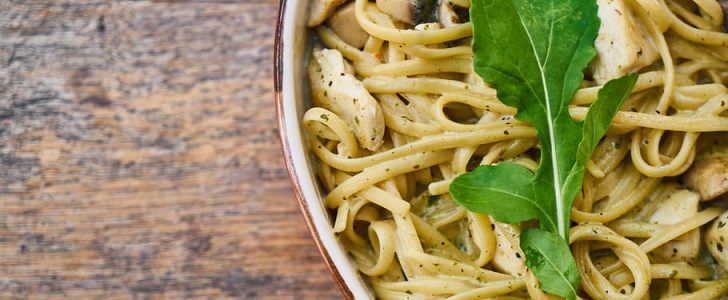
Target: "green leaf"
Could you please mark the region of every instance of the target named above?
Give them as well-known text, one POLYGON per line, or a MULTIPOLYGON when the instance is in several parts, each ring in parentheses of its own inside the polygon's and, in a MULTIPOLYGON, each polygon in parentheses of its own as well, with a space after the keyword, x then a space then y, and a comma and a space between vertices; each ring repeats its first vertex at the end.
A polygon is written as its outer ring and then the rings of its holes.
POLYGON ((541 148, 540 166, 534 174, 510 164, 484 167, 456 178, 449 189, 456 202, 472 211, 487 213, 504 222, 515 223, 530 219, 539 219, 540 230, 530 230, 520 239, 525 250, 527 264, 538 267, 538 271, 534 271, 544 290, 574 300, 579 275, 567 244, 570 212, 574 200, 582 185, 584 171, 595 147, 636 82, 637 76, 632 74, 606 84, 583 122, 574 121, 569 115, 568 107, 583 79, 583 71, 596 54, 593 45, 600 24, 595 0, 472 0, 470 13, 473 32, 474 70, 487 82, 494 86, 501 101, 518 109, 517 119, 530 123, 537 130, 541 148))
POLYGON ((565 193, 564 198, 570 200, 568 207, 572 206, 573 200, 581 189, 583 181, 583 174, 595 148, 599 141, 606 133, 612 121, 622 105, 634 87, 639 76, 634 72, 629 75, 610 81, 599 91, 597 100, 592 104, 586 117, 582 125, 582 139, 578 147, 577 153, 576 162, 569 174, 564 186, 565 193))
POLYGON ((516 223, 533 219, 540 219, 547 216, 538 203, 535 203, 532 186, 532 182, 534 175, 531 171, 519 165, 511 163, 501 163, 495 166, 481 166, 470 172, 456 178, 450 185, 450 193, 458 204, 473 212, 483 213, 493 216, 496 220, 507 223, 516 223))
POLYGON ((568 299, 576 299, 576 288, 579 282, 579 273, 568 246, 560 236, 554 233, 548 232, 535 228, 530 228, 521 233, 520 240, 521 246, 527 258, 525 263, 531 271, 539 278, 548 278, 548 280, 540 280, 540 287, 541 289, 552 294, 560 295, 568 299))
POLYGON ((556 220, 556 228, 543 228, 550 231, 557 230, 562 236, 566 235, 569 227, 568 214, 562 188, 576 159, 577 148, 581 138, 581 127, 569 115, 568 106, 581 83, 584 69, 596 54, 593 45, 599 26, 596 2, 581 0, 474 0, 471 6, 471 19, 474 35, 473 45, 475 70, 487 82, 494 86, 501 101, 518 109, 516 118, 530 123, 537 129, 542 151, 541 160, 542 167, 537 171, 534 189, 538 191, 535 198, 556 220))

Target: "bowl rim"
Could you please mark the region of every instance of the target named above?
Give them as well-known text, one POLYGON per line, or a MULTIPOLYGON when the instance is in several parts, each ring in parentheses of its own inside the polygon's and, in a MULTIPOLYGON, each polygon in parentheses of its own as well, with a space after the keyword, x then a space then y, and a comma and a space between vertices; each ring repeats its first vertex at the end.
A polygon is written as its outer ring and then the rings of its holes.
POLYGON ((294 164, 292 154, 292 149, 290 144, 286 127, 286 113, 284 109, 284 74, 284 56, 286 42, 284 39, 284 32, 287 26, 296 26, 296 24, 289 24, 285 23, 287 10, 289 2, 296 2, 301 0, 280 0, 276 25, 274 51, 274 91, 276 118, 280 145, 283 151, 283 157, 288 176, 290 182, 301 213, 304 219, 309 232, 313 238, 320 254, 322 256, 332 278, 335 282, 346 299, 355 299, 352 289, 346 282, 324 244, 322 238, 313 221, 313 216, 304 194, 303 189, 294 164))

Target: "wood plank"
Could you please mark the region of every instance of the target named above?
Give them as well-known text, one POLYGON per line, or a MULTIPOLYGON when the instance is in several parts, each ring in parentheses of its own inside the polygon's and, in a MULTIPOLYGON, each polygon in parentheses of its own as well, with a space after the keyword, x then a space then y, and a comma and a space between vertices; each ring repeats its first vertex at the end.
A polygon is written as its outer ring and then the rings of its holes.
POLYGON ((0 1, 0 279, 0 298, 28 299, 33 298, 133 299, 178 298, 332 299, 341 298, 308 234, 293 197, 281 159, 274 119, 272 70, 273 40, 278 3, 274 0, 206 1, 16 1, 0 1))

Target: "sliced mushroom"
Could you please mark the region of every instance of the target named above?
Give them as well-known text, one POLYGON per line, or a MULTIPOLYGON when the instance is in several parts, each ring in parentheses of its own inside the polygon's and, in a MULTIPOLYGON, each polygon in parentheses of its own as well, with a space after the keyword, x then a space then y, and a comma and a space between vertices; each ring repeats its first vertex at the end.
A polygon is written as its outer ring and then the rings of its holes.
POLYGON ((398 20, 411 25, 416 25, 422 23, 436 22, 437 0, 376 0, 377 8, 381 11, 398 20))
POLYGON ((342 6, 336 10, 336 12, 328 19, 327 24, 341 39, 350 45, 357 48, 363 48, 369 37, 369 34, 361 28, 356 19, 355 14, 355 3, 351 2, 342 6))
POLYGON ((313 54, 313 58, 309 65, 309 77, 314 105, 325 108, 335 113, 345 121, 353 131, 362 148, 375 151, 382 145, 385 125, 382 111, 378 103, 374 98, 365 88, 362 83, 346 70, 346 63, 340 51, 329 49, 316 49, 313 54))
MULTIPOLYGON (((649 223, 671 225, 689 218, 698 213, 700 196, 692 191, 672 187, 665 190, 661 197, 646 207, 647 211, 653 209, 653 212, 649 219, 649 223)), ((659 247, 653 251, 654 254, 668 261, 694 261, 698 256, 700 248, 700 230, 692 230, 684 235, 659 247)))
POLYGON ((707 230, 705 238, 707 247, 711 254, 724 269, 728 272, 728 211, 726 211, 717 219, 712 223, 711 227, 707 230))
POLYGON ((469 2, 463 3, 458 3, 464 1, 454 0, 439 0, 438 16, 438 20, 440 24, 444 27, 450 27, 462 23, 469 21, 469 2), (463 4, 467 4, 467 6, 460 6, 463 4))
POLYGON ((329 17, 340 5, 344 4, 348 0, 312 0, 310 5, 309 18, 307 24, 310 27, 318 26, 326 21, 329 17))
POLYGON ((640 69, 653 63, 658 57, 658 52, 646 29, 636 18, 624 0, 598 0, 598 15, 602 21, 595 44, 597 55, 590 67, 593 77, 597 82, 602 83, 640 69))
POLYGON ((495 253, 491 263, 496 270, 517 276, 520 276, 526 273, 525 257, 520 247, 520 243, 519 241, 521 229, 518 225, 511 225, 491 220, 492 222, 497 245, 495 253))

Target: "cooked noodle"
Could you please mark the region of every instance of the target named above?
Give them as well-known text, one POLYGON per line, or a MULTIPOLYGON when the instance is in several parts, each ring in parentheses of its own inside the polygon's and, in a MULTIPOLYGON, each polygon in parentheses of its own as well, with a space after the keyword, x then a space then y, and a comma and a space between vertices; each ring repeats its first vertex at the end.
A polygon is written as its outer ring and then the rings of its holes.
MULTIPOLYGON (((334 59, 340 53, 347 61, 343 67, 352 82, 358 82, 375 101, 376 112, 370 107, 356 106, 384 124, 365 124, 356 110, 345 116, 323 103, 306 111, 303 119, 310 147, 317 158, 318 175, 327 195, 324 202, 335 217, 332 227, 379 299, 547 299, 556 298, 537 289, 538 282, 527 269, 517 239, 521 228, 534 226, 533 221, 511 226, 457 206, 447 192, 453 178, 478 166, 511 161, 533 170, 538 167, 538 141, 533 127, 512 118, 516 110, 497 101, 496 92, 473 73, 469 22, 441 28, 437 22, 413 27, 391 18, 367 0, 355 0, 356 21, 370 36, 361 50, 345 42, 326 25, 316 26, 315 31, 334 59), (362 141, 366 129, 381 134, 380 140, 362 141)), ((728 34, 723 32, 723 11, 715 0, 631 0, 626 2, 654 45, 658 59, 639 70, 640 78, 633 92, 613 122, 608 135, 599 143, 585 176, 583 190, 572 209, 571 248, 581 274, 580 297, 596 299, 717 299, 728 295, 727 264, 705 249, 711 244, 706 231, 725 210, 725 200, 703 199, 687 182, 688 170, 698 168, 698 161, 726 157, 728 122, 728 34)), ((572 102, 570 113, 577 121, 584 118, 600 87, 598 81, 586 81, 572 102)), ((321 70, 314 56, 310 76, 314 95, 332 97, 326 87, 333 84, 321 70)), ((317 48, 318 59, 325 59, 317 48)))

